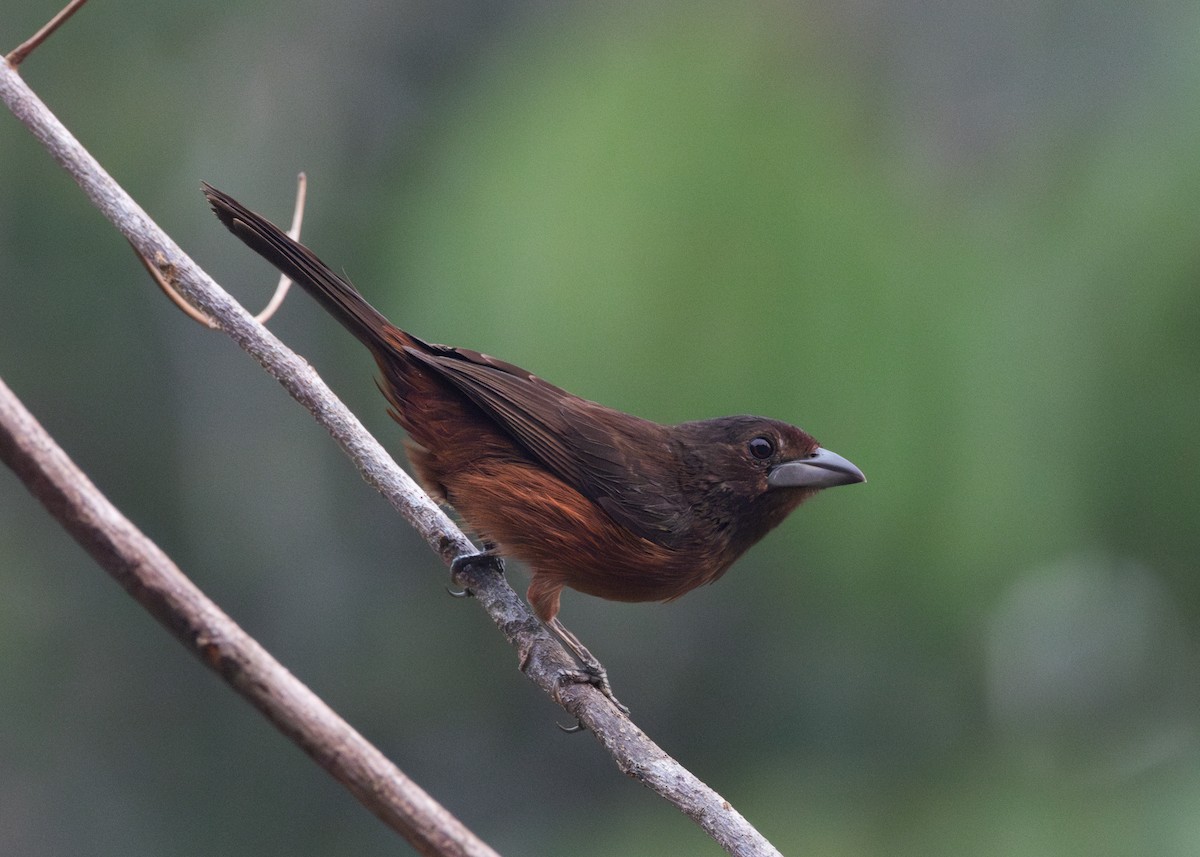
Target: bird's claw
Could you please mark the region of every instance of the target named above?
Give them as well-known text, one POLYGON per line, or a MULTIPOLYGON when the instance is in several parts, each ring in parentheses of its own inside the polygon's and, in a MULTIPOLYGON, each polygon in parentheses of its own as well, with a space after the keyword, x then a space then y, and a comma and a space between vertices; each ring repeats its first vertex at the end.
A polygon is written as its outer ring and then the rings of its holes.
POLYGON ((569 734, 578 733, 576 732, 584 731, 586 728, 581 721, 577 719, 575 726, 566 727, 556 722, 555 725, 563 732, 569 734))
POLYGON ((452 562, 450 567, 452 576, 456 576, 464 571, 467 566, 474 565, 489 565, 499 574, 504 574, 504 564, 502 558, 494 554, 485 551, 476 553, 458 555, 452 562))
MULTIPOLYGON (((568 670, 564 671, 563 676, 564 680, 576 683, 592 685, 614 704, 622 714, 629 715, 629 708, 623 704, 615 697, 605 669, 597 662, 582 664, 580 669, 568 670)), ((579 729, 571 729, 572 733, 579 729)))
MULTIPOLYGON (((476 553, 457 556, 450 565, 452 582, 469 566, 475 564, 485 564, 491 566, 499 574, 504 575, 504 566, 502 558, 491 553, 486 551, 476 553)), ((468 587, 463 587, 460 591, 447 586, 447 591, 452 597, 459 598, 471 597, 475 593, 468 587)))

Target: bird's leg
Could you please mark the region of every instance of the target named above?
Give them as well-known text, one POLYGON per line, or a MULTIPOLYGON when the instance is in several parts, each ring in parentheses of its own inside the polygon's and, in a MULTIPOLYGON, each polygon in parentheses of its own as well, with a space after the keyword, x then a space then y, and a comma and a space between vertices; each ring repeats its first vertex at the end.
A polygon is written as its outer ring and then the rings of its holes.
MULTIPOLYGON (((622 713, 629 714, 629 709, 618 700, 613 693, 606 670, 574 634, 565 627, 558 618, 554 617, 547 624, 550 629, 572 653, 580 663, 582 669, 574 671, 570 676, 578 682, 591 684, 603 693, 622 713)), ((568 732, 578 731, 578 727, 563 730, 568 732)))
MULTIPOLYGON (((491 565, 499 575, 504 575, 504 566, 503 559, 495 554, 496 544, 490 541, 485 541, 483 551, 477 553, 460 555, 453 560, 451 566, 451 576, 452 582, 468 566, 475 564, 491 565)), ((461 590, 457 590, 447 587, 447 592, 453 597, 460 598, 469 597, 473 594, 470 589, 465 587, 461 590)))

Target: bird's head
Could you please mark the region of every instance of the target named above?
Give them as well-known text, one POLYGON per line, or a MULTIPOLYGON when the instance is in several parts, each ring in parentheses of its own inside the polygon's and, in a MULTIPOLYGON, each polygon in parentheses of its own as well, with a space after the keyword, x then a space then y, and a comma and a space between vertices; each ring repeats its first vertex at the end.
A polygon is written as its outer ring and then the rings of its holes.
POLYGON ((866 481, 862 471, 848 460, 820 446, 812 436, 797 427, 776 420, 744 415, 686 423, 677 426, 689 477, 684 489, 694 496, 695 513, 708 518, 713 525, 727 529, 731 546, 739 554, 781 522, 796 506, 822 489, 866 481))

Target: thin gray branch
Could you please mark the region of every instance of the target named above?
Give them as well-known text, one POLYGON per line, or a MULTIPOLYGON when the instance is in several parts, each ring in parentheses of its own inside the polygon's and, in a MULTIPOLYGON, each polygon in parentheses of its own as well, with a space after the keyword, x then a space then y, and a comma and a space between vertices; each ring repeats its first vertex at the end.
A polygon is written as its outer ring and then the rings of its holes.
MULTIPOLYGON (((214 320, 328 430, 369 482, 417 529, 444 562, 475 550, 468 539, 393 461, 308 364, 259 324, 204 272, 139 207, 50 112, 7 63, 0 63, 0 97, 79 185, 100 211, 179 292, 214 320)), ((762 857, 779 854, 728 802, 666 754, 592 686, 563 680, 573 665, 565 651, 503 578, 483 567, 470 566, 460 577, 517 651, 527 676, 596 735, 623 771, 667 799, 694 820, 730 854, 762 857)))

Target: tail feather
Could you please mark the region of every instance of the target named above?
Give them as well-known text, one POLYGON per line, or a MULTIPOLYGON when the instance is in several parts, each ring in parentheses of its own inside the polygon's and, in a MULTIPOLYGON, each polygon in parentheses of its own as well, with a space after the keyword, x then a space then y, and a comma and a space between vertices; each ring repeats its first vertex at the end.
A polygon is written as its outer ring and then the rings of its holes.
POLYGON ((240 240, 303 288, 356 337, 376 353, 385 342, 385 334, 390 333, 393 343, 398 332, 403 339, 408 338, 368 303, 354 287, 331 269, 306 247, 293 239, 269 221, 247 208, 230 196, 206 183, 202 183, 203 191, 217 217, 240 240))

